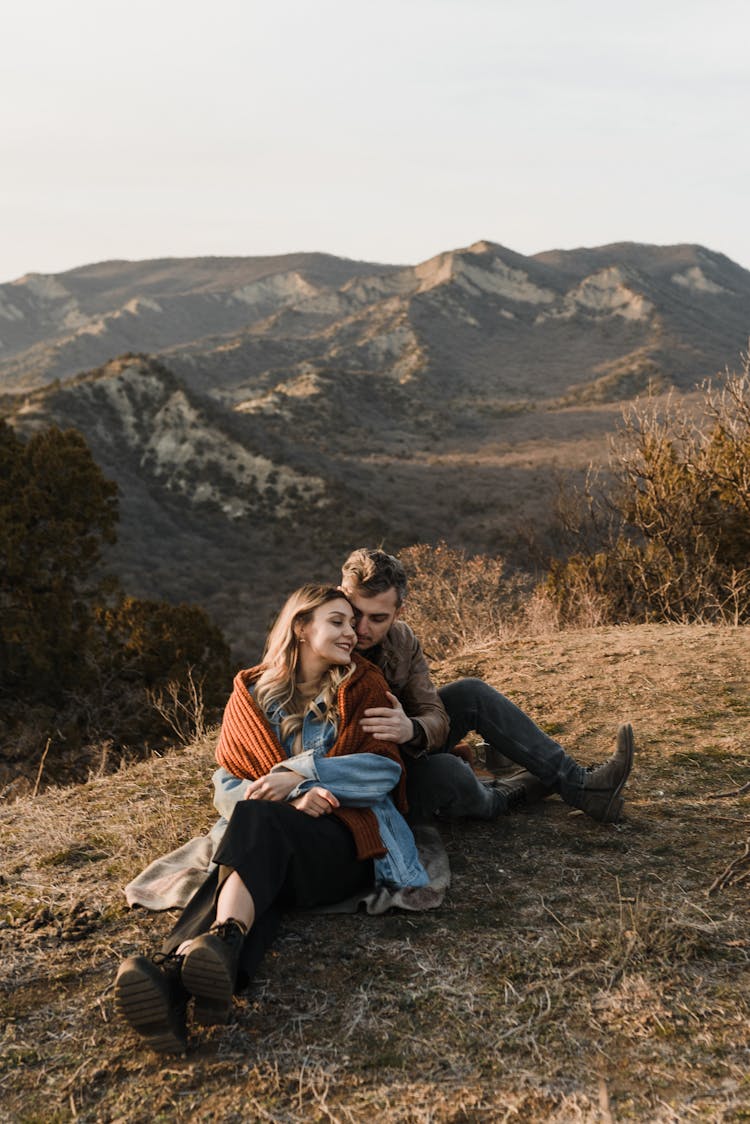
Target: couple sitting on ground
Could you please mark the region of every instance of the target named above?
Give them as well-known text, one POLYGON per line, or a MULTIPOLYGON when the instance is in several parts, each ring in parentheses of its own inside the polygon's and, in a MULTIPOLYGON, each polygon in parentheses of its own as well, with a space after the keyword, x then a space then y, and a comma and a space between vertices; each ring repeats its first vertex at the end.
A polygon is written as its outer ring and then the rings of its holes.
POLYGON ((374 883, 399 889, 421 888, 429 881, 409 825, 437 817, 492 819, 527 801, 555 793, 599 822, 616 822, 623 807, 622 791, 633 763, 633 734, 629 724, 619 727, 614 755, 596 770, 583 768, 508 699, 478 679, 465 679, 436 690, 416 636, 400 618, 406 592, 406 576, 398 560, 382 551, 362 549, 352 553, 343 566, 341 587, 306 586, 291 595, 270 632, 261 665, 238 674, 225 712, 217 749, 217 805, 229 822, 214 857, 216 865, 188 903, 157 956, 131 956, 120 965, 115 988, 116 1006, 134 1029, 157 1051, 180 1052, 187 1046, 187 999, 194 997, 194 1020, 203 1025, 227 1022, 234 993, 246 987, 276 933, 282 908, 323 906, 337 902, 374 883), (466 762, 449 751, 471 730, 522 768, 509 779, 483 783, 466 762))

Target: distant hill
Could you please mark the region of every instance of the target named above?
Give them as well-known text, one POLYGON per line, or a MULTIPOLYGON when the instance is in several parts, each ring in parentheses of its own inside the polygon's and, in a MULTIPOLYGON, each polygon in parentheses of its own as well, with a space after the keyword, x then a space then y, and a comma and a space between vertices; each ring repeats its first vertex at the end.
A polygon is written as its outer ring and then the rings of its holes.
POLYGON ((133 592, 203 602, 240 645, 261 636, 271 607, 290 586, 310 576, 333 576, 340 558, 352 544, 385 540, 391 548, 443 537, 470 550, 499 551, 521 560, 519 527, 545 529, 558 473, 580 473, 590 459, 601 461, 624 402, 647 390, 689 392, 700 379, 735 364, 750 332, 750 273, 723 256, 698 246, 663 247, 628 244, 523 256, 497 244, 479 242, 412 267, 353 262, 321 254, 100 263, 54 276, 31 275, 0 288, 0 392, 4 411, 24 432, 54 422, 82 429, 103 468, 121 484, 123 523, 114 562, 133 592))
POLYGON ((386 274, 394 267, 349 261, 324 254, 296 254, 272 257, 236 258, 164 259, 140 262, 116 261, 85 266, 55 275, 30 274, 0 287, 0 386, 9 390, 25 390, 97 365, 130 349, 158 353, 176 345, 190 345, 206 337, 230 335, 282 309, 322 292, 334 291, 349 281, 376 272, 386 274))
POLYGON ((32 274, 0 287, 0 385, 7 391, 27 390, 98 365, 128 350, 169 356, 215 394, 257 399, 261 383, 271 386, 318 367, 385 374, 453 394, 457 388, 542 400, 564 393, 610 399, 630 395, 636 383, 658 378, 684 386, 733 360, 747 337, 750 302, 750 274, 722 255, 691 244, 669 247, 623 244, 524 257, 498 244, 479 242, 465 249, 447 252, 418 265, 404 267, 349 261, 320 253, 261 258, 212 258, 100 263, 52 276, 32 274))

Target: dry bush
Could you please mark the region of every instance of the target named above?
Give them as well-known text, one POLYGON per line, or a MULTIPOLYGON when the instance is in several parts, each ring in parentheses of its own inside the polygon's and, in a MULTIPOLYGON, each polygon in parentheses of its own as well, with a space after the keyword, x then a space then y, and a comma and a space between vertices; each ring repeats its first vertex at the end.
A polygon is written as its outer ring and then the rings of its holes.
POLYGON ((187 669, 184 680, 172 679, 165 686, 147 691, 147 696, 152 706, 176 735, 180 744, 187 746, 194 740, 204 736, 207 726, 204 693, 205 676, 196 673, 191 664, 187 669))
POLYGON ((569 575, 568 580, 572 587, 571 594, 563 606, 551 590, 548 582, 540 584, 531 594, 523 607, 521 617, 521 631, 523 635, 536 637, 548 635, 566 628, 596 628, 612 622, 607 599, 593 588, 588 580, 576 581, 573 575, 569 575))
POLYGON ((409 578, 409 591, 405 615, 428 653, 435 658, 441 658, 448 653, 488 644, 511 635, 521 626, 522 608, 532 589, 532 581, 527 575, 507 573, 503 558, 482 555, 468 557, 465 551, 453 548, 442 541, 435 547, 425 544, 415 545, 401 552, 399 556, 409 578))
POLYGON ((703 384, 702 414, 695 420, 670 396, 664 405, 652 399, 632 405, 612 446, 610 483, 590 474, 582 495, 565 497, 557 516, 572 552, 566 561, 552 561, 546 589, 564 623, 579 623, 579 619, 598 615, 601 622, 668 620, 683 622, 718 621, 736 625, 750 618, 750 360, 744 356, 742 374, 726 374, 717 386, 709 380, 703 384))

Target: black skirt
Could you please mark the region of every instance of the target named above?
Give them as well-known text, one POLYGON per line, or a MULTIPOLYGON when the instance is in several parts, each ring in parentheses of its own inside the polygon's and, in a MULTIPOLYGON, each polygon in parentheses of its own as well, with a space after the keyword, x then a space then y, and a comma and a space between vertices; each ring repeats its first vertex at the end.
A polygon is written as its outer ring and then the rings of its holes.
POLYGON ((233 870, 238 873, 253 899, 257 917, 244 942, 238 979, 238 991, 245 987, 254 974, 278 930, 283 908, 308 908, 338 902, 373 883, 373 860, 358 860, 352 835, 341 822, 331 815, 312 817, 285 803, 244 799, 236 805, 223 839, 214 857, 218 867, 192 897, 164 943, 163 951, 173 951, 184 941, 208 931, 216 916, 216 903, 221 885, 233 870))

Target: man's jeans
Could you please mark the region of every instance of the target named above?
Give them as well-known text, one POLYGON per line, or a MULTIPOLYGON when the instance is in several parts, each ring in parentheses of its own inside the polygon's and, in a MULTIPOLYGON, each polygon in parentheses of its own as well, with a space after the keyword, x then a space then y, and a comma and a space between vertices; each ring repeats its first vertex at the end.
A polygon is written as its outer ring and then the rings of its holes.
POLYGON ((577 764, 554 740, 547 735, 517 705, 481 680, 468 677, 441 688, 439 693, 450 719, 449 737, 441 750, 422 758, 407 760, 407 789, 411 819, 418 820, 430 816, 436 811, 445 816, 491 819, 505 811, 505 797, 480 782, 468 764, 449 752, 468 732, 475 731, 489 744, 535 776, 565 799, 580 792, 585 778, 585 769, 577 764))

